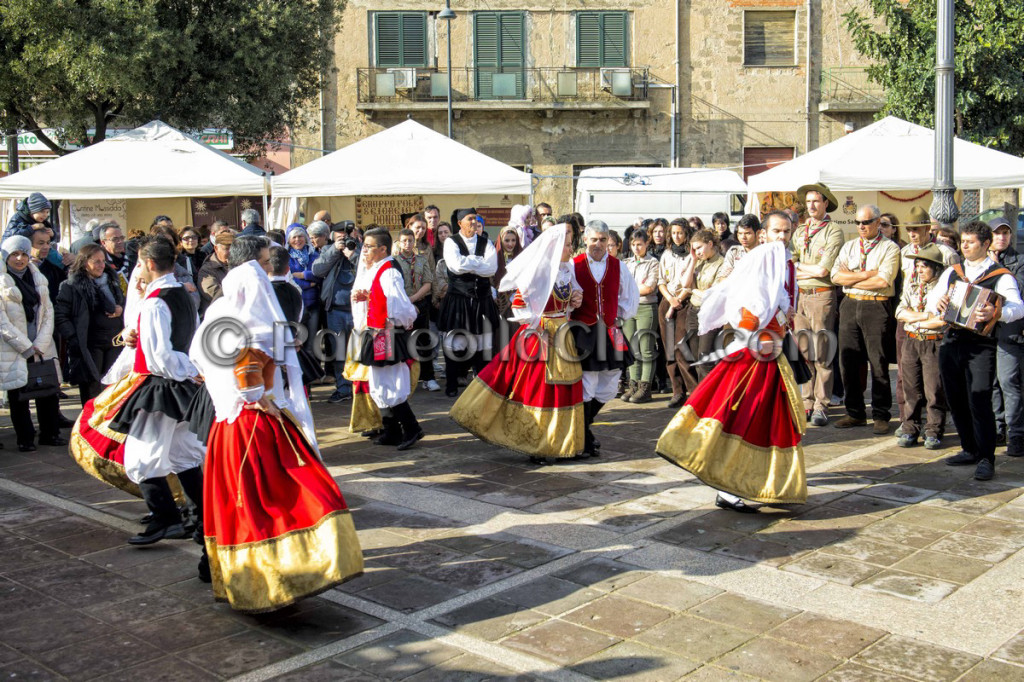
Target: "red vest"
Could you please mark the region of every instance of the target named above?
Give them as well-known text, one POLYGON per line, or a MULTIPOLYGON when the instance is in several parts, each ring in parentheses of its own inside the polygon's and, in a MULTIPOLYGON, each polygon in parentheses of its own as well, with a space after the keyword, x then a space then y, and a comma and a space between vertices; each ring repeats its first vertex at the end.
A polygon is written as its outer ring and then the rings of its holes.
MULTIPOLYGON (((142 340, 141 317, 137 322, 136 332, 137 330, 137 337, 133 370, 136 374, 147 375, 151 374, 142 348, 142 340)), ((158 288, 145 297, 146 299, 158 297, 160 291, 158 288)))
POLYGON ((615 326, 618 309, 618 297, 620 280, 621 264, 619 260, 609 255, 606 256, 606 271, 601 283, 596 282, 592 274, 585 254, 580 254, 573 259, 576 278, 583 291, 583 304, 572 312, 571 318, 589 326, 597 324, 598 319, 603 319, 606 326, 610 328, 615 326))
POLYGON ((368 308, 367 313, 367 327, 374 329, 382 329, 386 328, 388 318, 387 299, 380 282, 382 274, 387 270, 394 267, 394 260, 388 260, 380 266, 375 276, 369 292, 368 308))

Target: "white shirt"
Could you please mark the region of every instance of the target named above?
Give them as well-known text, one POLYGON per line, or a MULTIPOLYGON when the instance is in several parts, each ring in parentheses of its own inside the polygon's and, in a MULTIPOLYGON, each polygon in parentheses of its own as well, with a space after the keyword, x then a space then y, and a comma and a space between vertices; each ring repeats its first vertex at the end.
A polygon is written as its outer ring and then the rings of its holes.
MULTIPOLYGON (((1012 322, 1024 316, 1024 307, 1016 281, 1011 275, 1004 274, 998 277, 993 285, 991 280, 985 283, 986 288, 991 288, 1005 299, 999 321, 1004 322, 1012 322)), ((952 267, 947 267, 942 274, 937 284, 929 294, 927 299, 926 310, 934 314, 938 314, 938 302, 949 290, 950 277, 953 273, 952 267)), ((969 281, 973 282, 995 263, 991 258, 987 257, 981 261, 975 262, 965 261, 962 266, 965 275, 969 281)))
MULTIPOLYGON (((399 267, 396 263, 381 275, 380 284, 387 301, 387 316, 398 327, 411 328, 416 319, 418 312, 415 306, 409 299, 405 291, 404 281, 399 267)), ((352 289, 369 291, 380 268, 388 261, 394 261, 389 257, 376 263, 370 268, 361 268, 352 289)), ((352 301, 354 328, 359 331, 366 329, 367 323, 368 301, 352 301)))
MULTIPOLYGON (((623 320, 630 319, 636 315, 639 303, 639 290, 638 285, 625 266, 620 264, 620 269, 617 317, 623 320)), ((586 257, 588 266, 595 281, 600 284, 606 274, 609 257, 607 253, 601 261, 594 261, 588 253, 586 257)))
POLYGON ((470 273, 482 277, 492 277, 496 272, 498 267, 496 250, 493 244, 488 241, 483 257, 475 256, 477 241, 482 236, 474 235, 468 239, 460 235, 466 245, 469 255, 463 256, 453 238, 446 239, 443 248, 444 260, 449 273, 454 274, 470 273))
MULTIPOLYGON (((140 347, 144 355, 148 369, 154 375, 177 381, 184 381, 199 374, 187 353, 175 351, 171 345, 171 332, 172 322, 170 308, 158 297, 144 299, 139 305, 140 347)), ((181 287, 172 273, 151 281, 146 290, 146 296, 158 289, 168 289, 181 287)), ((198 315, 194 323, 198 326, 198 315)))

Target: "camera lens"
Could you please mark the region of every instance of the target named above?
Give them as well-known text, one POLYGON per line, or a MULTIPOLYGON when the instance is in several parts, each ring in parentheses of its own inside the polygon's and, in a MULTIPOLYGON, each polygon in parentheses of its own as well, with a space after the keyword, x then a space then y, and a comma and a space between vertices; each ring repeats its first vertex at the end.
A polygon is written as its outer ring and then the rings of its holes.
POLYGON ((345 248, 349 250, 355 250, 358 244, 356 239, 351 238, 345 239, 345 248))

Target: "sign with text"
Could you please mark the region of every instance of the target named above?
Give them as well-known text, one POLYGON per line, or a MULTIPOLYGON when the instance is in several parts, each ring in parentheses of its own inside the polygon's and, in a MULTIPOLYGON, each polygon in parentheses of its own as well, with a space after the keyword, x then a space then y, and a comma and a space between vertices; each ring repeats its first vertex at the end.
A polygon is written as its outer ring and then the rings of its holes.
POLYGON ((240 229, 240 216, 242 211, 250 208, 255 209, 262 215, 262 201, 260 197, 237 196, 211 197, 195 198, 191 199, 192 223, 195 227, 210 226, 215 220, 222 220, 235 229, 240 229))
POLYGON ((478 216, 484 219, 485 229, 492 240, 496 239, 501 228, 508 225, 511 213, 511 207, 500 207, 496 208, 482 207, 477 207, 478 216))
POLYGON ((356 225, 364 229, 369 224, 374 223, 387 228, 392 232, 402 228, 401 214, 414 213, 424 209, 423 195, 369 195, 355 197, 356 225))
POLYGON ((98 199, 96 200, 73 200, 69 201, 73 240, 83 236, 85 228, 89 221, 95 219, 102 223, 112 220, 117 222, 124 231, 127 227, 127 199, 98 199))

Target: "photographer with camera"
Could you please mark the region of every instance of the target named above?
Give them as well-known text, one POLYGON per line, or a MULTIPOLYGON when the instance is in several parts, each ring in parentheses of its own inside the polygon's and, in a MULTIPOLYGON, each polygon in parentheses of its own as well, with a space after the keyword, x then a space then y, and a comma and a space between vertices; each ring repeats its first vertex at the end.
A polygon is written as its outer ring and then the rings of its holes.
POLYGON ((313 274, 323 279, 321 287, 321 301, 326 312, 326 329, 329 333, 324 336, 330 340, 325 349, 326 357, 334 359, 333 365, 336 389, 328 399, 329 403, 339 403, 352 397, 351 383, 343 377, 344 368, 349 336, 353 328, 352 310, 350 297, 360 255, 360 245, 354 234, 355 228, 353 221, 340 221, 331 226, 331 241, 324 245, 319 256, 312 266, 313 274))

